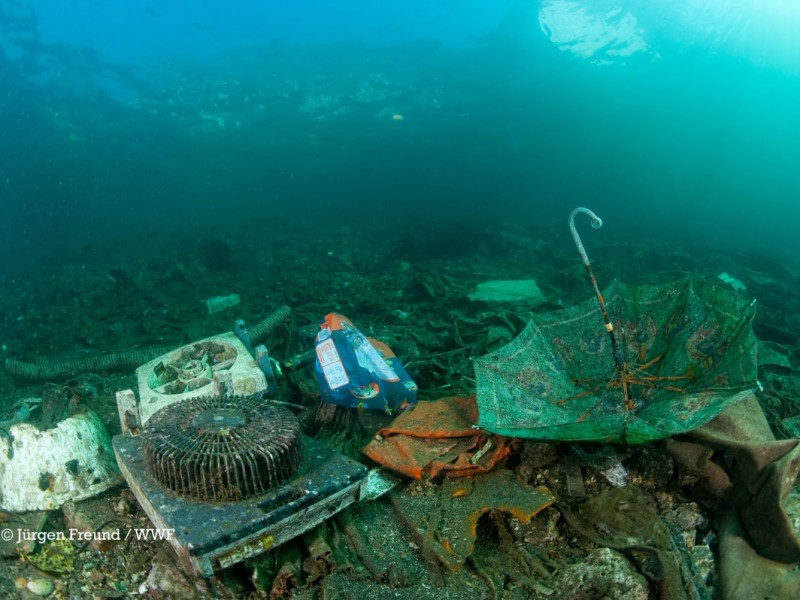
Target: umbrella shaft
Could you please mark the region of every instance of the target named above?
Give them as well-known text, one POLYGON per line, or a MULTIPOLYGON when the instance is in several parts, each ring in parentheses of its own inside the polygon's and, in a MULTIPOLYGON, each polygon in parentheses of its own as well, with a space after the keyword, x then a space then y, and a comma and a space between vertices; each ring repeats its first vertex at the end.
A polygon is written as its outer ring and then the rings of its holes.
MULTIPOLYGON (((624 358, 620 350, 614 331, 614 327, 609 317, 604 300, 591 267, 589 259, 574 223, 576 216, 581 213, 588 215, 591 219, 591 224, 594 229, 601 227, 603 223, 601 219, 592 211, 584 207, 578 207, 571 212, 568 222, 571 233, 584 265, 588 273, 599 303, 605 326, 611 340, 612 352, 616 370, 623 376, 625 369, 624 358)), ((631 402, 626 384, 623 388, 626 404, 631 408, 631 402)))
POLYGON ((624 371, 624 360, 615 334, 614 327, 607 310, 604 298, 599 288, 597 281, 593 272, 589 261, 587 259, 584 263, 597 297, 605 327, 610 337, 612 348, 612 352, 616 369, 620 372, 624 371))

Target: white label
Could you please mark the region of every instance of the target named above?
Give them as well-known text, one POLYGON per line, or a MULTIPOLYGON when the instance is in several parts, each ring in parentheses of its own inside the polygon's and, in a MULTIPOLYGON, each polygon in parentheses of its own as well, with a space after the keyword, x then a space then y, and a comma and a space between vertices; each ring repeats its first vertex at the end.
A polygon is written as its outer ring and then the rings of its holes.
POLYGON ((334 343, 333 339, 327 339, 317 345, 316 351, 323 373, 328 385, 332 389, 337 389, 349 383, 349 378, 334 343))

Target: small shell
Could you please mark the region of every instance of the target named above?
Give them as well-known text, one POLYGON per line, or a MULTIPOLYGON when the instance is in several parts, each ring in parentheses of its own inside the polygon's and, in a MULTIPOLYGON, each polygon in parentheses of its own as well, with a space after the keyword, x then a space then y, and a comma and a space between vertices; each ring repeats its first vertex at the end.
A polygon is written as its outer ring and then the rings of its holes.
POLYGON ((116 505, 114 509, 115 513, 119 516, 123 516, 127 515, 130 511, 130 506, 126 499, 120 499, 116 505))
POLYGON ((452 490, 451 496, 454 498, 459 498, 468 496, 470 494, 470 490, 464 487, 459 487, 452 490))
POLYGON ((26 587, 30 592, 39 596, 46 597, 53 593, 54 589, 54 584, 50 579, 42 578, 32 579, 27 581, 26 587))

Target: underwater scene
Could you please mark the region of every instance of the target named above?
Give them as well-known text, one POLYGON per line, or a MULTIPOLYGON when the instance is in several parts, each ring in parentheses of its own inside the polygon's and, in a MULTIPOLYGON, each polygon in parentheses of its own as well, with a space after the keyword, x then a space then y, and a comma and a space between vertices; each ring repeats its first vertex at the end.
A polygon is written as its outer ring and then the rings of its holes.
POLYGON ((800 5, 788 0, 464 0, 239 2, 2 0, 0 9, 0 598, 145 598, 656 600, 795 599, 800 586, 800 246, 800 40, 800 5))

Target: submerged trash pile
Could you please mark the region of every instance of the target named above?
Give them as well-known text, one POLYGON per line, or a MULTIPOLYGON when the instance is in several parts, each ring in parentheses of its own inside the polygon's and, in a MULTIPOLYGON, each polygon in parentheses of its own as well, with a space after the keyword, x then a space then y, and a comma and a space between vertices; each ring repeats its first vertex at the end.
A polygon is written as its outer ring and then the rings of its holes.
POLYGON ((42 596, 269 597, 277 598, 376 597, 398 593, 411 598, 789 598, 798 584, 800 497, 793 490, 800 464, 800 391, 795 374, 800 326, 783 312, 800 309, 795 276, 768 263, 722 255, 697 259, 672 247, 680 273, 662 267, 644 241, 636 254, 610 244, 594 251, 609 258, 592 265, 573 224, 582 213, 601 223, 589 209, 576 209, 569 221, 585 269, 554 241, 538 240, 511 227, 454 253, 414 247, 420 241, 388 237, 361 248, 358 235, 339 231, 330 239, 296 235, 228 244, 224 267, 211 269, 200 261, 145 263, 86 273, 83 281, 54 274, 50 299, 31 283, 22 300, 4 299, 3 314, 20 313, 7 332, 1 421, 0 476, 3 526, 16 533, 0 543, 4 587, 42 596), (49 349, 31 334, 51 309, 49 349), (273 436, 258 419, 280 414, 273 436), (204 289, 178 284, 202 273, 204 289), (61 293, 85 298, 83 305, 59 302, 61 293), (618 279, 602 291, 596 282, 618 279), (80 343, 91 351, 69 354, 80 343), (269 290, 258 274, 270 273, 269 290), (115 295, 122 280, 128 296, 115 295))

